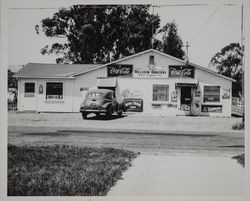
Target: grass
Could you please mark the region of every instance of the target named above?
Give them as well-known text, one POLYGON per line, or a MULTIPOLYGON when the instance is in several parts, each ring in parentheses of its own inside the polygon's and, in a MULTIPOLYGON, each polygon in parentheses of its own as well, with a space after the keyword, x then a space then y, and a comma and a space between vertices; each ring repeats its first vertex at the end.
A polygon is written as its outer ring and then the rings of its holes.
POLYGON ((236 159, 238 163, 242 165, 244 168, 245 166, 245 154, 240 154, 242 155, 233 156, 232 159, 236 159))
POLYGON ((232 127, 233 130, 244 130, 244 122, 241 122, 234 124, 232 127))
POLYGON ((66 145, 34 146, 18 146, 8 145, 8 196, 97 196, 106 195, 109 190, 121 176, 124 171, 131 165, 131 161, 137 156, 134 152, 121 149, 107 148, 102 148, 80 147, 66 145))

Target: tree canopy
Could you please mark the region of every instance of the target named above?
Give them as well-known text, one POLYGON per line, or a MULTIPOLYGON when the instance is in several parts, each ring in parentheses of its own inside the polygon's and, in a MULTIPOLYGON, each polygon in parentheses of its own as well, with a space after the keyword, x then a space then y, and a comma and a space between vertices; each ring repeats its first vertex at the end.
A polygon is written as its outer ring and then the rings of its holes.
POLYGON ((165 53, 178 58, 183 59, 184 59, 185 53, 182 49, 183 43, 180 37, 177 32, 178 31, 177 26, 175 22, 170 22, 172 23, 168 23, 156 32, 158 33, 156 34, 162 34, 162 39, 157 41, 155 41, 155 48, 165 53))
POLYGON ((212 58, 210 62, 217 69, 219 73, 228 77, 232 78, 236 80, 232 87, 232 92, 233 96, 237 96, 237 98, 242 91, 242 82, 241 84, 242 78, 242 65, 243 49, 240 45, 239 43, 230 43, 230 44, 221 49, 221 51, 216 53, 212 58))
POLYGON ((130 55, 150 48, 151 46, 152 26, 154 33, 159 27, 160 20, 158 15, 149 14, 149 5, 119 5, 115 6, 105 5, 100 6, 84 5, 75 5, 68 8, 62 8, 51 17, 43 19, 40 25, 36 25, 35 29, 39 35, 40 31, 43 31, 47 37, 54 38, 65 38, 67 39, 65 43, 55 43, 50 46, 45 46, 41 51, 42 54, 58 54, 57 63, 104 63, 130 55))
POLYGON ((15 73, 8 69, 8 88, 17 88, 17 79, 14 77, 13 76, 15 73))

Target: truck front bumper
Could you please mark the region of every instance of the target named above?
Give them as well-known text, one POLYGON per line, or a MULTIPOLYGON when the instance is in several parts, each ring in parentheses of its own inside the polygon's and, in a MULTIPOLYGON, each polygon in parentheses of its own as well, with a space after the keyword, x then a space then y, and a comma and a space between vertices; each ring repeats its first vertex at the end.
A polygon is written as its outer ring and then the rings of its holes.
POLYGON ((80 112, 95 113, 107 113, 107 110, 105 109, 99 108, 101 109, 92 109, 84 108, 80 108, 80 112))

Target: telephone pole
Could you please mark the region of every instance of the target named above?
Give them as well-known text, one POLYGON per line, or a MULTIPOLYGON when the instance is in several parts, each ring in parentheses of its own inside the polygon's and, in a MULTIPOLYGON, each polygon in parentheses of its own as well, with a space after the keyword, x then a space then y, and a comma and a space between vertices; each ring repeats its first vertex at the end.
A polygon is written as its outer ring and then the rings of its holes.
POLYGON ((159 8, 161 6, 151 5, 152 7, 152 18, 151 25, 152 29, 151 38, 151 47, 153 50, 153 43, 154 39, 153 41, 154 33, 154 8, 157 7, 159 8))
POLYGON ((186 63, 190 62, 189 61, 188 52, 188 48, 190 47, 188 43, 188 41, 186 41, 186 63))
POLYGON ((153 20, 154 12, 154 7, 156 6, 152 5, 152 31, 151 35, 152 33, 151 38, 151 47, 153 50, 153 42, 154 28, 154 18, 153 20))

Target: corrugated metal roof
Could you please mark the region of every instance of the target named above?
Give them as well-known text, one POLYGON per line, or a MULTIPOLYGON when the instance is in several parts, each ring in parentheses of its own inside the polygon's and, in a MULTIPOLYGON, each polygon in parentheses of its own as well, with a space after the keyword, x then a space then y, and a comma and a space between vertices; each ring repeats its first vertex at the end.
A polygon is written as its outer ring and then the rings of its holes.
POLYGON ((101 65, 102 64, 53 64, 35 63, 28 63, 14 75, 17 77, 31 77, 36 78, 59 77, 64 78, 62 77, 68 78, 73 76, 71 75, 78 73, 88 71, 97 67, 101 65))

